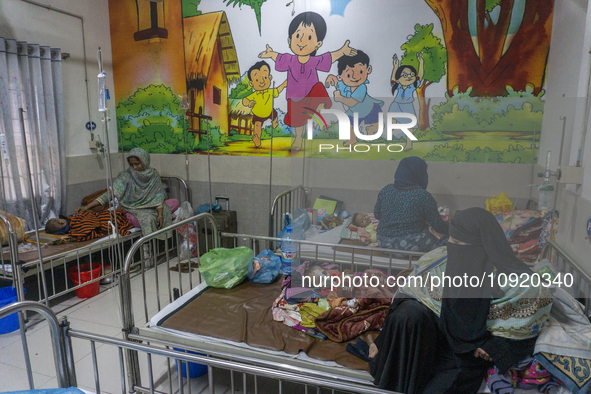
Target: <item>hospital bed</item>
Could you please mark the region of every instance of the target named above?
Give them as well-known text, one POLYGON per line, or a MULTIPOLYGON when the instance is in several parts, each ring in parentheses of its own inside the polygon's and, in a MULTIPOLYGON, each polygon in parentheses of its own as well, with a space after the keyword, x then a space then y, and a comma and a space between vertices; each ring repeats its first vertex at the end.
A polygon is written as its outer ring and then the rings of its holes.
MULTIPOLYGON (((38 250, 23 253, 19 253, 15 234, 8 225, 10 235, 8 249, 3 255, 3 259, 0 265, 0 279, 12 281, 17 290, 19 300, 25 300, 22 288, 25 278, 36 276, 37 282, 37 291, 36 300, 47 302, 80 288, 82 285, 71 286, 68 280, 68 269, 75 265, 80 269, 81 264, 88 263, 92 267, 94 263, 110 262, 110 269, 105 270, 105 264, 98 276, 91 275, 91 282, 100 281, 104 279, 110 279, 120 271, 122 261, 126 251, 135 241, 141 237, 141 232, 134 229, 132 233, 128 235, 111 236, 88 241, 67 243, 43 246, 40 250, 41 257, 38 250)), ((169 198, 177 198, 181 203, 190 199, 190 190, 184 179, 174 176, 160 176, 163 182, 169 190, 169 198)), ((156 258, 163 255, 162 243, 153 242, 151 248, 156 258)), ((35 232, 30 232, 26 234, 32 241, 36 239, 35 232)), ((140 261, 140 256, 136 256, 136 263, 140 261)), ((5 224, 8 222, 2 218, 5 224)), ((34 297, 30 294, 28 298, 34 297)))
MULTIPOLYGON (((411 267, 413 262, 425 253, 407 252, 401 253, 389 249, 365 246, 350 240, 341 239, 341 232, 346 223, 326 231, 323 231, 316 235, 299 244, 299 255, 302 259, 325 260, 345 264, 350 264, 354 262, 356 266, 375 267, 386 271, 390 273, 411 267)), ((306 189, 302 186, 297 186, 276 196, 271 207, 269 217, 269 237, 276 237, 283 226, 283 218, 286 213, 292 213, 299 209, 306 208, 306 189)))
MULTIPOLYGON (((344 381, 328 376, 309 376, 303 371, 291 370, 287 365, 283 370, 280 365, 275 368, 254 365, 246 362, 238 356, 232 359, 217 356, 216 352, 196 354, 188 353, 180 350, 77 330, 64 316, 60 321, 50 308, 38 302, 30 301, 20 301, 0 309, 0 319, 16 312, 21 316, 25 313, 39 313, 48 323, 50 340, 53 356, 57 388, 80 387, 82 391, 88 393, 91 387, 95 393, 101 393, 104 386, 110 386, 109 392, 118 392, 111 388, 117 386, 122 394, 133 392, 140 393, 190 393, 194 384, 191 379, 179 373, 177 367, 190 368, 190 363, 199 363, 207 368, 206 384, 208 393, 215 394, 219 381, 224 380, 222 386, 229 388, 231 393, 281 393, 291 385, 298 384, 297 392, 324 394, 329 393, 345 393, 392 394, 392 392, 344 381), (137 380, 133 386, 129 385, 128 376, 135 376, 125 359, 125 354, 133 354, 139 362, 138 367, 144 374, 143 379, 137 380), (74 351, 80 347, 90 347, 90 362, 76 362, 74 351), (164 366, 165 380, 155 377, 152 372, 155 365, 164 366)), ((30 348, 26 329, 20 329, 20 335, 23 346, 24 360, 29 390, 37 389, 31 364, 32 359, 31 354, 41 349, 30 348)), ((194 392, 206 392, 201 389, 194 392)))
MULTIPOLYGON (((365 368, 343 354, 344 344, 331 343, 326 349, 314 347, 318 342, 311 346, 295 348, 307 350, 309 354, 295 351, 288 345, 282 350, 270 342, 265 344, 265 336, 270 337, 276 334, 260 335, 249 331, 249 327, 244 327, 243 333, 235 333, 223 327, 224 323, 231 325, 238 314, 248 313, 245 321, 252 320, 256 322, 250 329, 274 326, 281 327, 279 336, 299 335, 297 331, 278 323, 267 320, 261 315, 248 315, 253 309, 265 305, 270 308, 270 302, 278 293, 278 286, 268 285, 271 293, 261 292, 260 286, 251 293, 246 287, 257 287, 250 284, 243 284, 231 290, 208 289, 197 270, 187 274, 176 282, 180 287, 176 301, 172 296, 175 284, 166 278, 167 274, 157 267, 142 279, 144 289, 159 287, 157 298, 158 308, 150 313, 145 309, 145 324, 135 325, 133 311, 132 286, 128 270, 132 262, 133 249, 139 249, 143 243, 149 241, 153 234, 137 241, 128 254, 122 271, 121 288, 124 328, 126 339, 165 348, 176 348, 207 355, 209 359, 231 362, 255 370, 275 371, 279 374, 295 374, 308 377, 312 381, 322 381, 321 386, 342 389, 348 388, 354 393, 357 387, 362 387, 361 392, 370 393, 375 389, 365 363, 365 368), (232 293, 244 293, 244 302, 223 300, 232 298, 232 293)), ((590 313, 591 279, 555 243, 549 243, 544 250, 544 256, 565 273, 571 273, 574 279, 572 291, 590 313)), ((221 233, 216 235, 214 247, 222 236, 248 240, 256 255, 258 243, 269 245, 279 239, 271 237, 259 237, 250 235, 221 233)), ((128 370, 139 373, 130 376, 130 385, 137 386, 141 378, 137 357, 132 351, 127 356, 128 370)), ((215 219, 208 214, 201 214, 176 225, 181 226, 193 222, 195 226, 201 226, 203 222, 215 229, 215 219)), ((349 268, 347 263, 340 263, 333 258, 327 261, 337 263, 343 269, 349 268)), ((358 257, 355 246, 346 246, 353 249, 350 254, 358 257)), ((313 241, 300 241, 317 248, 313 241)), ((149 296, 144 292, 144 306, 149 296)), ((278 388, 281 393, 281 381, 279 377, 278 388)), ((336 251, 336 245, 324 245, 332 247, 336 251)), ((136 290, 133 297, 139 297, 136 290)), ((353 261, 353 267, 358 265, 353 261)))
MULTIPOLYGON (((228 301, 235 290, 224 290, 208 289, 197 270, 186 274, 182 281, 177 281, 181 286, 178 299, 174 300, 172 296, 174 283, 166 279, 167 273, 158 271, 159 267, 145 276, 144 288, 160 287, 157 297, 158 306, 156 311, 149 313, 145 310, 145 325, 135 325, 133 313, 132 285, 127 270, 131 263, 130 250, 123 269, 121 284, 124 330, 127 339, 162 347, 183 349, 203 354, 215 359, 230 361, 256 369, 260 368, 302 374, 313 379, 327 379, 342 389, 343 385, 362 386, 367 393, 373 390, 372 379, 367 370, 335 348, 341 345, 344 352, 344 345, 332 343, 328 348, 310 346, 306 343, 297 349, 306 349, 310 354, 299 353, 287 344, 283 350, 271 341, 265 344, 265 336, 270 337, 276 334, 257 335, 245 327, 244 333, 237 334, 223 327, 225 320, 230 326, 236 317, 232 317, 265 305, 269 308, 274 297, 278 295, 279 287, 268 285, 271 293, 266 293, 259 288, 252 292, 245 287, 253 287, 249 284, 238 285, 236 292, 244 295, 244 302, 228 301), (228 308, 233 313, 228 313, 224 308, 228 308)), ((573 290, 589 312, 589 304, 591 279, 583 274, 576 263, 570 259, 552 242, 545 250, 545 256, 551 257, 553 262, 565 272, 571 272, 574 277, 573 290)), ((298 335, 298 332, 279 323, 264 319, 263 315, 248 315, 245 321, 251 320, 257 322, 249 329, 254 330, 273 325, 280 331, 279 336, 298 335)), ((219 243, 219 235, 249 241, 257 255, 257 244, 271 244, 279 239, 271 237, 260 237, 251 235, 222 233, 216 235, 219 243)), ((178 227, 194 221, 197 227, 199 221, 207 222, 212 228, 216 228, 214 218, 205 213, 178 223, 178 227)), ((133 354, 128 354, 129 370, 138 371, 136 358, 133 354)), ((142 243, 150 240, 149 236, 139 240, 132 248, 140 248, 142 243)), ((349 262, 340 263, 333 258, 329 262, 337 263, 343 269, 349 268, 349 262)), ((132 385, 136 385, 140 376, 130 377, 132 385)), ((319 246, 310 241, 301 241, 315 248, 319 246)), ((351 255, 358 256, 355 246, 346 246, 353 249, 351 255)), ((149 296, 144 293, 144 306, 149 296)), ((357 264, 354 260, 352 266, 354 271, 357 264)), ((337 245, 324 245, 335 249, 337 245)), ((139 295, 134 291, 134 298, 139 295)))

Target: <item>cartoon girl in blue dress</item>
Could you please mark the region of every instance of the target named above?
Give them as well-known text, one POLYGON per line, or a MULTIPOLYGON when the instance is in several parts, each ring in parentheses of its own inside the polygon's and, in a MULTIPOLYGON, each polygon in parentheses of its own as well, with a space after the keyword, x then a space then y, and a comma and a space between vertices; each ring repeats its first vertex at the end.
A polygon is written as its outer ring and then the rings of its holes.
MULTIPOLYGON (((398 112, 409 113, 417 116, 413 105, 414 99, 413 95, 423 77, 424 69, 424 62, 422 53, 417 53, 417 59, 419 63, 419 68, 418 72, 413 66, 407 65, 400 65, 400 61, 395 53, 393 57, 393 69, 391 79, 392 93, 395 97, 389 108, 389 112, 398 112)), ((409 123, 410 119, 401 117, 394 120, 398 123, 409 123)), ((407 136, 406 150, 412 149, 412 141, 407 136)))

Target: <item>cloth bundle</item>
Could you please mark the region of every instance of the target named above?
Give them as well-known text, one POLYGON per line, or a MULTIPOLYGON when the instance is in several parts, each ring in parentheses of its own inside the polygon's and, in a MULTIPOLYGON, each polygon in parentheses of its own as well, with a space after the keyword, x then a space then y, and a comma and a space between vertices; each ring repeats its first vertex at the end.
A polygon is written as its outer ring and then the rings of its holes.
POLYGON ((367 331, 379 330, 383 323, 396 288, 387 286, 388 275, 376 269, 371 269, 357 273, 347 270, 342 272, 338 271, 338 265, 327 263, 314 266, 307 260, 290 275, 284 279, 280 295, 273 304, 272 309, 274 320, 279 321, 293 328, 309 333, 313 330, 336 342, 346 342, 367 331), (356 287, 341 286, 334 289, 330 288, 330 280, 327 281, 328 287, 309 288, 295 287, 302 284, 302 276, 317 269, 327 276, 350 277, 352 281, 357 276, 362 277, 366 275, 369 283, 369 278, 377 278, 377 286, 356 287))
MULTIPOLYGON (((8 220, 12 227, 13 231, 17 234, 17 238, 19 243, 23 241, 25 237, 26 221, 20 218, 0 210, 0 214, 8 220)), ((0 220, 0 238, 3 246, 8 245, 8 231, 4 222, 0 220)))
POLYGON ((538 260, 541 250, 539 243, 540 236, 544 227, 544 221, 541 214, 536 211, 514 211, 512 212, 505 212, 495 215, 495 217, 503 229, 505 235, 516 255, 522 262, 530 263, 538 260))

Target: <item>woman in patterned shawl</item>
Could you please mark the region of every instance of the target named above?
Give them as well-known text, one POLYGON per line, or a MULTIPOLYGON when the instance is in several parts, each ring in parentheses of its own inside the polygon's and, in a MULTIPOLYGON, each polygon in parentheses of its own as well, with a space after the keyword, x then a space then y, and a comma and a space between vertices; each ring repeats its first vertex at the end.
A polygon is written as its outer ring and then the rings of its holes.
POLYGON ((510 367, 533 353, 537 334, 548 318, 552 303, 551 295, 546 287, 531 285, 532 270, 517 258, 493 214, 482 208, 470 208, 456 213, 450 225, 450 237, 447 247, 447 265, 444 273, 449 277, 487 278, 488 282, 479 286, 453 286, 444 288, 442 294, 440 323, 453 353, 461 360, 462 370, 456 381, 472 381, 476 392, 487 369, 493 364, 504 374, 510 367), (501 280, 495 280, 491 287, 490 276, 497 278, 501 276, 518 278, 518 284, 500 287, 501 280), (493 319, 500 331, 494 332, 488 323, 493 319))
POLYGON ((438 248, 422 256, 411 275, 419 280, 409 280, 401 287, 394 298, 379 335, 372 345, 358 339, 357 344, 349 344, 347 350, 369 362, 370 372, 375 379, 373 383, 381 388, 409 394, 477 393, 488 368, 494 364, 503 373, 515 364, 533 353, 536 337, 548 318, 553 300, 548 289, 539 285, 535 286, 521 277, 516 287, 507 281, 500 286, 490 287, 490 276, 527 274, 531 278, 533 272, 515 256, 500 226, 491 213, 478 207, 456 212, 450 226, 450 236, 447 247, 438 248), (444 276, 454 278, 484 278, 485 282, 481 287, 470 279, 465 287, 454 280, 457 286, 442 285, 444 276))
MULTIPOLYGON (((143 234, 147 235, 171 224, 171 208, 164 202, 166 195, 158 171, 150 166, 150 156, 145 150, 133 147, 127 160, 130 166, 127 170, 120 173, 113 183, 114 194, 121 208, 135 216, 139 221, 143 234)), ((108 191, 87 205, 76 209, 75 214, 81 213, 100 205, 104 205, 110 201, 112 196, 108 191)))

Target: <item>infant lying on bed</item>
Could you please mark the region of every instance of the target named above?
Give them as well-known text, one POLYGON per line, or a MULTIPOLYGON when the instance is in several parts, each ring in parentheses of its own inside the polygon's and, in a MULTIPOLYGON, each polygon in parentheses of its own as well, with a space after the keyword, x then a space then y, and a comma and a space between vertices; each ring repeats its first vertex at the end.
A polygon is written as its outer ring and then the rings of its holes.
POLYGON ((377 243, 377 233, 369 215, 364 213, 357 213, 353 215, 351 222, 347 227, 351 232, 357 231, 360 240, 366 244, 377 243))
MULTIPOLYGON (((46 223, 45 230, 47 234, 64 235, 68 235, 78 242, 105 237, 114 232, 111 225, 112 219, 112 211, 108 210, 97 213, 90 211, 82 212, 77 215, 62 219, 51 219, 46 223)), ((122 235, 128 235, 133 226, 126 217, 124 210, 116 210, 118 232, 122 235)))

